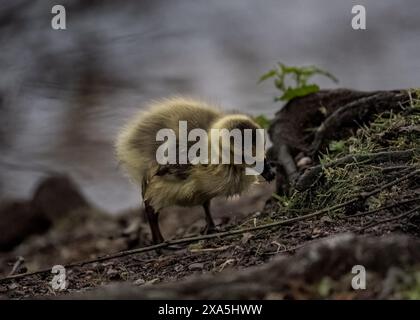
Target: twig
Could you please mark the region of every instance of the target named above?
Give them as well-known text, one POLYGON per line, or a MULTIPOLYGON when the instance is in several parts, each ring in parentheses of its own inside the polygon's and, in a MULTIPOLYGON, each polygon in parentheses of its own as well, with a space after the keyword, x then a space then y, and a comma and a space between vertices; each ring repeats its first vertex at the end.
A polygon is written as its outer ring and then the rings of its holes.
POLYGON ((379 225, 385 223, 396 220, 398 220, 407 216, 416 211, 420 210, 420 206, 418 206, 414 208, 397 216, 385 219, 376 223, 370 224, 359 229, 357 231, 361 232, 365 231, 365 230, 379 225))
POLYGON ((375 167, 378 168, 384 172, 388 171, 405 170, 411 168, 412 168, 412 166, 402 165, 398 166, 394 166, 384 167, 375 167))
POLYGON ((401 205, 413 202, 420 201, 420 197, 418 197, 416 198, 403 200, 392 204, 374 209, 369 211, 363 212, 357 214, 344 216, 342 217, 338 217, 341 219, 349 219, 367 215, 381 211, 385 210, 401 205))
POLYGON ((285 250, 277 251, 265 252, 262 254, 267 255, 274 255, 287 253, 294 252, 301 249, 301 248, 305 247, 310 244, 311 244, 317 240, 312 240, 299 245, 292 246, 288 248, 283 249, 285 250))
MULTIPOLYGON (((419 173, 420 169, 418 169, 412 172, 390 182, 381 186, 378 188, 369 192, 361 193, 359 196, 345 202, 304 215, 288 219, 265 224, 258 226, 233 230, 211 234, 171 240, 146 247, 123 251, 113 254, 106 255, 101 257, 65 265, 66 268, 81 266, 92 263, 104 261, 131 255, 151 251, 168 247, 172 245, 184 244, 205 240, 229 236, 281 226, 323 215, 327 213, 344 207, 381 192, 381 191, 409 178, 419 173)), ((13 279, 50 272, 50 268, 29 273, 14 275, 3 278, 0 279, 0 282, 13 279)))
POLYGON ((196 249, 192 249, 189 251, 195 253, 206 252, 223 251, 228 249, 232 246, 230 245, 226 245, 221 247, 215 248, 210 248, 196 249))
POLYGON ((15 262, 11 271, 9 274, 9 276, 13 276, 18 270, 24 262, 26 260, 21 256, 20 255, 17 259, 17 261, 15 262))
POLYGON ((395 185, 402 181, 403 181, 419 173, 420 171, 420 169, 417 169, 412 172, 394 180, 388 183, 383 185, 378 189, 373 190, 369 192, 362 192, 361 195, 362 198, 366 198, 378 193, 387 188, 395 185))

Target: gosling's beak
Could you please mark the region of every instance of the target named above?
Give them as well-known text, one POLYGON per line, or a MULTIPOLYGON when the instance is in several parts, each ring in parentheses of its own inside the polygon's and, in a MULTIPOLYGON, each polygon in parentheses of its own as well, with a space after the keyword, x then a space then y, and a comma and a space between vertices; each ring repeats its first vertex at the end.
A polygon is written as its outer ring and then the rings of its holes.
POLYGON ((261 174, 261 175, 265 180, 269 182, 273 180, 275 177, 275 173, 272 167, 267 161, 268 160, 264 159, 264 168, 262 173, 261 174))

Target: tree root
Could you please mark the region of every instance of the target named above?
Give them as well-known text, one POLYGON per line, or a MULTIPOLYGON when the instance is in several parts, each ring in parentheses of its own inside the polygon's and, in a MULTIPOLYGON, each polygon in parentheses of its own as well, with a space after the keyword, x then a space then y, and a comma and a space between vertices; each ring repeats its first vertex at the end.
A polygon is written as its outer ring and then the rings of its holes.
POLYGON ((355 121, 364 122, 374 114, 379 114, 387 110, 398 108, 399 104, 407 95, 406 93, 397 93, 391 91, 387 92, 380 92, 367 97, 364 97, 351 102, 339 108, 330 115, 327 118, 318 128, 316 131, 315 136, 310 147, 310 154, 313 156, 319 151, 325 137, 339 130, 342 126, 355 121))
POLYGON ((323 171, 326 168, 331 168, 340 167, 352 163, 356 163, 363 162, 363 164, 372 163, 378 163, 391 162, 402 161, 406 162, 410 160, 414 155, 420 151, 419 149, 409 149, 411 150, 382 152, 366 154, 350 155, 344 157, 324 165, 318 165, 310 168, 305 171, 299 178, 295 185, 295 189, 299 191, 303 191, 308 189, 312 186, 322 177, 323 171))
POLYGON ((419 214, 420 210, 420 206, 418 206, 408 211, 394 217, 389 218, 376 222, 369 224, 357 230, 358 232, 362 232, 370 228, 372 228, 382 224, 385 223, 393 221, 402 219, 403 218, 411 216, 411 217, 416 215, 419 214))

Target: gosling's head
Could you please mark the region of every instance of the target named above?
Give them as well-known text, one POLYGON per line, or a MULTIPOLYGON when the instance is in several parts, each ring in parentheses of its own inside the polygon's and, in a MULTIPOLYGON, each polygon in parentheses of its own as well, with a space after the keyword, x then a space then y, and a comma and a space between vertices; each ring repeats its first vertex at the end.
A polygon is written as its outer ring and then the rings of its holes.
POLYGON ((265 157, 265 132, 251 117, 241 114, 230 114, 220 118, 211 125, 209 135, 212 142, 217 138, 220 143, 211 143, 211 147, 218 146, 221 162, 233 164, 244 167, 248 170, 252 169, 263 176, 268 181, 274 180, 274 174, 271 167, 265 157), (216 131, 212 129, 218 129, 216 131))

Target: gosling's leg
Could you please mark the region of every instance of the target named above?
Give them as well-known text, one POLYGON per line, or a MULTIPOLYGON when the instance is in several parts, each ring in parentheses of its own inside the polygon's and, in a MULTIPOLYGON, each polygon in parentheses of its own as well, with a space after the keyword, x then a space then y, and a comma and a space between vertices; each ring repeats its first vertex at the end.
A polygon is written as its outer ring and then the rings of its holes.
POLYGON ((206 222, 206 226, 204 230, 204 233, 207 234, 213 233, 217 231, 216 228, 215 224, 211 215, 210 208, 210 200, 204 202, 203 206, 205 213, 206 222))
POLYGON ((155 212, 155 211, 152 206, 147 202, 149 201, 145 201, 144 204, 145 204, 145 208, 146 214, 150 227, 152 235, 153 242, 156 244, 163 242, 164 242, 164 239, 161 233, 158 220, 159 212, 155 212))

